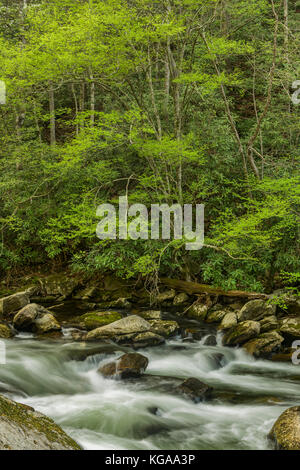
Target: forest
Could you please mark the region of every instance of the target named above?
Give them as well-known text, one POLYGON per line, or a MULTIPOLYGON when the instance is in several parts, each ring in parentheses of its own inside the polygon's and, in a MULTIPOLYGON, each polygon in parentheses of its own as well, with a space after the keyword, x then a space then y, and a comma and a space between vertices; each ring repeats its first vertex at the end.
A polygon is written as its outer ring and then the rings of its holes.
POLYGON ((299 280, 299 177, 300 107, 298 103, 300 72, 299 59, 300 2, 295 0, 90 0, 0 0, 0 78, 6 89, 6 103, 0 105, 0 219, 1 241, 0 271, 3 278, 42 270, 52 272, 66 268, 85 276, 109 272, 122 279, 138 279, 149 283, 158 276, 197 281, 227 289, 244 289, 269 292, 285 285, 295 285, 299 280), (126 196, 130 204, 205 204, 205 243, 200 251, 185 251, 185 240, 100 240, 96 237, 97 207, 104 203, 117 204, 119 196, 126 196))

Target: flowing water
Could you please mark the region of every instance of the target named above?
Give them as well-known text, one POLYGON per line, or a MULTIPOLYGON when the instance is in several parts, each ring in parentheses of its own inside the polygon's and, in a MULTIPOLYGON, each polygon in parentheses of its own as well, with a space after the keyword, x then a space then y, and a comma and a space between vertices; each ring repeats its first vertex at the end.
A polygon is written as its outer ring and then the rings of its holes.
POLYGON ((0 392, 16 400, 29 405, 52 418, 85 449, 152 449, 176 450, 215 449, 268 449, 270 445, 266 437, 276 418, 289 406, 298 405, 300 373, 300 368, 291 364, 252 359, 241 350, 221 347, 219 337, 217 346, 204 346, 205 337, 199 340, 188 342, 180 337, 168 341, 164 346, 144 349, 139 351, 150 359, 145 377, 123 381, 105 379, 97 371, 100 365, 130 349, 108 344, 92 344, 76 343, 67 338, 63 341, 38 340, 29 335, 20 335, 16 339, 6 340, 7 364, 0 366, 0 392), (174 387, 186 377, 195 377, 213 386, 215 390, 212 399, 206 402, 194 403, 174 393, 174 387))

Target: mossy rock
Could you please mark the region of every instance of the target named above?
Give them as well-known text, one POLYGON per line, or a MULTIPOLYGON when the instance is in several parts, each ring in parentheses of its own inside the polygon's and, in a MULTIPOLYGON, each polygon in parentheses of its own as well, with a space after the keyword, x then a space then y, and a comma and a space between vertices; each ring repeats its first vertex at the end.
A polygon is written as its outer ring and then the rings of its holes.
POLYGON ((115 311, 95 312, 97 311, 93 312, 90 312, 85 314, 81 316, 79 320, 88 331, 91 331, 100 327, 107 325, 116 321, 122 319, 122 315, 119 312, 115 311))
POLYGON ((296 406, 287 409, 281 414, 273 426, 268 436, 269 439, 275 443, 276 449, 281 450, 300 450, 300 406, 296 406))
POLYGON ((260 326, 259 322, 252 321, 248 320, 250 321, 245 321, 240 323, 229 330, 228 330, 223 339, 223 344, 227 346, 234 346, 238 345, 243 344, 249 340, 259 335, 260 331, 260 326))
POLYGON ((280 326, 279 330, 282 335, 289 339, 300 339, 300 317, 296 317, 298 318, 283 318, 281 322, 280 321, 280 326))
POLYGON ((80 446, 70 437, 51 419, 37 412, 32 408, 26 405, 21 404, 8 399, 0 395, 0 450, 81 450, 80 446))
POLYGON ((187 313, 187 317, 205 321, 206 318, 209 310, 209 308, 207 305, 198 303, 194 303, 188 310, 187 313))
POLYGON ((266 333, 261 334, 256 338, 249 341, 243 345, 243 348, 250 354, 257 358, 269 358, 270 354, 279 350, 281 345, 284 340, 282 336, 275 331, 271 331, 266 333))
POLYGON ((0 324, 0 338, 7 339, 11 338, 15 335, 14 334, 10 328, 6 325, 4 324, 0 324))

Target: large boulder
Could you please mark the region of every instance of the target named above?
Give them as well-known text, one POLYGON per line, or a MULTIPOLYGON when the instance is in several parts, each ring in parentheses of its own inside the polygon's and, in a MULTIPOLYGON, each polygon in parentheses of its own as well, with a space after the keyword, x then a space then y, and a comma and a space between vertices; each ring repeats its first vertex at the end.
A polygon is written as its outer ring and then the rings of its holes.
POLYGON ((144 319, 136 315, 132 315, 121 319, 110 324, 96 329, 91 331, 87 335, 87 340, 89 341, 103 339, 111 339, 118 342, 123 341, 134 340, 134 337, 141 333, 150 331, 151 327, 150 323, 144 319))
POLYGON ((22 309, 14 316, 13 321, 13 325, 17 330, 33 332, 41 334, 60 331, 61 327, 60 325, 51 312, 42 306, 33 303, 26 306, 22 309))
POLYGON ((227 311, 222 309, 220 310, 214 310, 209 312, 207 316, 205 321, 208 323, 220 323, 226 315, 227 313, 227 311))
POLYGON ((227 330, 237 325, 237 316, 235 312, 228 312, 230 313, 226 313, 226 314, 223 318, 219 327, 220 330, 227 330))
POLYGON ((276 306, 264 300, 260 299, 256 299, 248 302, 243 306, 238 314, 238 320, 242 322, 248 320, 253 320, 258 321, 267 316, 275 315, 276 310, 276 306))
POLYGON ((244 321, 235 326, 226 332, 223 338, 223 344, 227 346, 234 346, 243 344, 249 340, 259 335, 260 331, 260 323, 255 321, 244 321))
POLYGON ((194 303, 188 310, 187 312, 187 316, 190 318, 194 318, 196 319, 205 321, 207 314, 209 310, 209 306, 205 304, 198 303, 194 303))
POLYGON ((85 314, 80 317, 80 321, 82 325, 86 330, 90 331, 95 329, 112 323, 121 319, 122 319, 122 315, 118 312, 114 311, 110 311, 100 312, 94 311, 96 312, 90 312, 85 314))
POLYGON ((158 346, 165 343, 165 338, 157 334, 150 331, 142 333, 140 333, 134 337, 133 344, 134 349, 144 348, 147 347, 158 346))
POLYGON ((80 450, 80 446, 63 431, 54 421, 40 413, 37 412, 31 407, 17 403, 0 395, 0 450, 80 450))
POLYGON ((276 352, 280 349, 281 343, 285 340, 282 336, 275 331, 264 333, 260 335, 256 338, 249 341, 243 345, 243 348, 250 354, 257 358, 268 358, 272 352, 276 352))
POLYGON ((280 326, 279 330, 281 334, 289 339, 296 339, 300 338, 300 317, 296 317, 298 318, 283 318, 280 322, 280 326))
POLYGON ((260 321, 261 329, 261 333, 262 333, 277 329, 278 327, 278 321, 276 316, 274 315, 270 315, 272 316, 265 317, 261 320, 260 321))
POLYGON ((109 377, 122 378, 120 379, 135 378, 140 377, 145 371, 148 365, 148 358, 138 353, 127 353, 120 357, 117 361, 106 364, 98 370, 105 376, 109 377))
POLYGON ((300 450, 300 406, 296 406, 287 409, 281 414, 273 426, 268 436, 268 438, 274 442, 276 449, 281 450, 300 450))
POLYGON ((30 300, 28 294, 25 292, 20 292, 0 299, 0 315, 7 318, 28 304, 30 300))
POLYGON ((164 302, 173 300, 176 294, 175 290, 174 289, 170 289, 162 292, 157 295, 155 301, 159 304, 164 303, 164 302))
POLYGON ((178 333, 179 329, 179 324, 175 321, 155 320, 148 320, 151 325, 151 331, 154 333, 167 338, 178 333))
POLYGON ((196 378, 187 378, 183 383, 176 387, 175 391, 197 403, 206 399, 210 397, 213 389, 208 385, 202 382, 196 378))

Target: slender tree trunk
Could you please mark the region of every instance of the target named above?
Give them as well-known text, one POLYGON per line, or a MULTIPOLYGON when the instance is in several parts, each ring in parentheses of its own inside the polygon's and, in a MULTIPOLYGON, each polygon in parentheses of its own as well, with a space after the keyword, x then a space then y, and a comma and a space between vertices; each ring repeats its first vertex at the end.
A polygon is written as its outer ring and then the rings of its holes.
POLYGON ((54 91, 52 87, 50 87, 49 92, 49 101, 50 121, 50 145, 53 146, 56 144, 56 129, 55 110, 55 102, 54 91))
POLYGON ((91 116, 91 125, 93 128, 95 121, 95 86, 94 77, 92 71, 90 71, 90 81, 91 79, 90 88, 90 98, 91 116))
POLYGON ((79 132, 78 115, 78 102, 76 93, 75 88, 73 83, 71 86, 74 102, 75 110, 76 128, 76 136, 78 136, 79 132))

